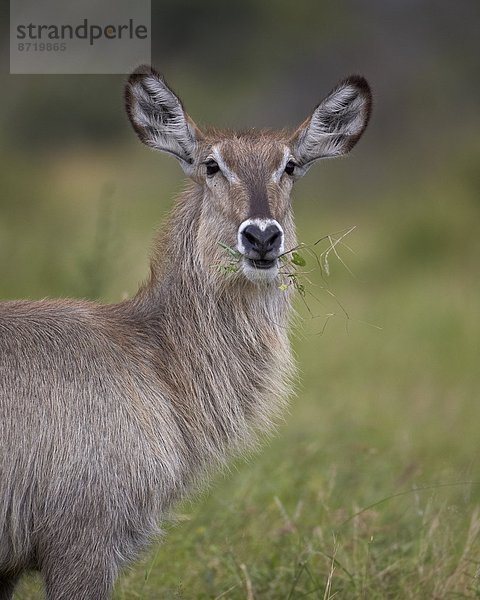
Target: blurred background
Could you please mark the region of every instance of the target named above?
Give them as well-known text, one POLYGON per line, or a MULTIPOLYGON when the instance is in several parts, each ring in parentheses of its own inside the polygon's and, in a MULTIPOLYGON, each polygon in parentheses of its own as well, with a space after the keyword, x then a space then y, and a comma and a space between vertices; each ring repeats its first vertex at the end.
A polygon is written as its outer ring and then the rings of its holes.
MULTIPOLYGON (((480 407, 479 401, 480 115, 480 3, 418 0, 274 1, 235 0, 202 2, 152 2, 153 63, 182 98, 188 112, 197 123, 234 127, 295 127, 339 80, 355 72, 367 77, 375 93, 373 116, 365 135, 348 159, 318 163, 293 191, 299 238, 304 243, 356 226, 338 250, 348 269, 331 253, 329 277, 322 277, 312 260, 311 286, 304 302, 297 301, 301 320, 292 335, 301 373, 297 397, 276 438, 246 465, 240 462, 231 474, 216 479, 212 492, 181 508, 180 523, 172 527, 165 543, 119 583, 118 597, 331 598, 408 598, 479 597, 480 407)), ((3 1, 0 136, 0 294, 3 299, 77 296, 111 302, 133 294, 148 271, 148 256, 154 232, 182 188, 183 172, 173 159, 145 149, 136 138, 125 116, 122 97, 124 78, 117 76, 12 76, 8 74, 8 4, 3 1)), ((37 598, 33 583, 19 592, 18 598, 37 598)))

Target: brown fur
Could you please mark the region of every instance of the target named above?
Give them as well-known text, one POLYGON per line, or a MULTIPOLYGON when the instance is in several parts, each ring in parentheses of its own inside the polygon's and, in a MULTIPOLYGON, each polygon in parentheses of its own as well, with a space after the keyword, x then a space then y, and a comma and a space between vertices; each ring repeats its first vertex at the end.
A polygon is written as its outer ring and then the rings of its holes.
POLYGON ((299 175, 327 149, 337 153, 359 132, 352 126, 363 126, 365 107, 359 94, 366 89, 346 81, 321 109, 328 117, 331 104, 335 110, 333 142, 314 113, 309 124, 289 140, 284 133, 250 131, 237 134, 212 130, 201 132, 185 114, 180 101, 153 70, 144 68, 132 76, 127 87, 128 112, 139 137, 148 145, 174 155, 193 181, 177 201, 154 249, 149 279, 132 300, 110 305, 74 300, 0 302, 0 600, 10 599, 19 576, 30 568, 43 572, 48 600, 107 600, 119 570, 150 542, 173 503, 206 479, 208 471, 223 464, 233 454, 255 447, 260 434, 270 431, 288 399, 294 368, 287 335, 292 292, 280 290, 279 249, 267 269, 260 269, 245 255, 239 257, 237 271, 226 276, 217 266, 226 258, 221 243, 236 248, 242 224, 254 217, 273 219, 287 251, 296 244, 290 193, 294 178, 282 170, 290 152, 299 175), (205 162, 213 152, 228 173, 217 171, 209 177, 205 162), (345 111, 345 132, 338 123, 345 111))

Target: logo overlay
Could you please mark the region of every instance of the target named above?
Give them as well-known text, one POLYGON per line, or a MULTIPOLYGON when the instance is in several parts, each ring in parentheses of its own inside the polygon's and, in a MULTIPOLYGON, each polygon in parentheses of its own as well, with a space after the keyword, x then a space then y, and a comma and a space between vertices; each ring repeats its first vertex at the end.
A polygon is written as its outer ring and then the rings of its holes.
POLYGON ((107 2, 103 0, 77 0, 74 4, 62 0, 10 0, 10 74, 127 74, 140 63, 151 63, 151 0, 118 0, 107 2))

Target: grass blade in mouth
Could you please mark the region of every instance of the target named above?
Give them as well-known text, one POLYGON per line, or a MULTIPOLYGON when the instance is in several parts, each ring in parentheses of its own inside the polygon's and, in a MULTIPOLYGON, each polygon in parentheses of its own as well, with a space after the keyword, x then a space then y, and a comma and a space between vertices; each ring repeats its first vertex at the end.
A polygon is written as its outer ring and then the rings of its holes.
MULTIPOLYGON (((342 247, 353 253, 352 249, 344 242, 345 238, 356 229, 356 225, 343 230, 323 236, 311 244, 301 242, 294 247, 284 252, 274 261, 267 261, 263 259, 247 259, 250 264, 259 269, 267 269, 272 262, 279 261, 279 278, 278 289, 285 293, 290 290, 297 292, 310 316, 314 318, 325 318, 325 322, 320 332, 322 335, 331 317, 340 316, 346 320, 347 331, 350 318, 349 314, 337 296, 331 288, 327 280, 331 273, 330 260, 333 255, 352 276, 352 272, 340 255, 338 249, 342 247), (314 285, 309 276, 319 271, 323 284, 318 288, 335 302, 340 312, 330 312, 320 315, 315 315, 306 299, 312 299, 319 304, 324 304, 311 289, 314 285), (317 251, 318 246, 323 242, 328 242, 326 249, 321 252, 317 251), (313 265, 305 270, 309 263, 308 256, 313 260, 313 265)), ((226 277, 240 271, 240 262, 243 256, 238 250, 224 243, 218 242, 225 254, 225 260, 215 265, 226 277)))

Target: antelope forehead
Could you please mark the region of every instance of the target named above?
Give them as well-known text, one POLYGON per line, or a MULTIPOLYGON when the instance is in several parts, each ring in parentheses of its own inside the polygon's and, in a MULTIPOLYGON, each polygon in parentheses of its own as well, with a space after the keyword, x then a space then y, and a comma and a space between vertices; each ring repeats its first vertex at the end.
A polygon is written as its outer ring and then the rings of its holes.
POLYGON ((281 149, 273 148, 271 154, 263 148, 258 152, 245 151, 239 156, 230 156, 218 145, 212 146, 211 155, 217 163, 225 176, 231 183, 240 183, 243 175, 251 176, 252 172, 263 173, 263 177, 268 181, 278 183, 288 161, 290 157, 290 150, 285 144, 281 149))

